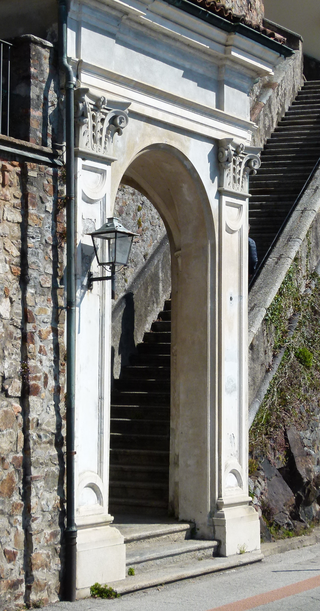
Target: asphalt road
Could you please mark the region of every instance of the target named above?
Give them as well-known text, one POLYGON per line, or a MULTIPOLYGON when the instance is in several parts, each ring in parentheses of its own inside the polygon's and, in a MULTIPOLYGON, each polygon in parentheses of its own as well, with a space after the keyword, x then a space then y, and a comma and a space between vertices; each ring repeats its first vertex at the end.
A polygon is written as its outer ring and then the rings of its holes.
POLYGON ((125 595, 118 599, 111 600, 87 599, 72 603, 61 602, 45 607, 45 611, 139 611, 143 610, 152 611, 246 611, 248 609, 260 609, 264 611, 320 611, 320 544, 266 557, 262 562, 173 584, 125 595))

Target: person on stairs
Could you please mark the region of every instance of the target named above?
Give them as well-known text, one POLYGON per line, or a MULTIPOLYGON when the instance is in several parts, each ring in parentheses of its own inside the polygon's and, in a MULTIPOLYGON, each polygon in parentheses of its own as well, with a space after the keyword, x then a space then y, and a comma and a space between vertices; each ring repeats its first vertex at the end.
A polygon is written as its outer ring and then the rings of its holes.
MULTIPOLYGON (((258 259, 256 243, 255 242, 252 238, 248 237, 249 243, 249 258, 248 256, 249 262, 249 280, 252 278, 257 268, 258 264, 258 259)), ((250 230, 250 224, 249 226, 249 232, 250 230)))

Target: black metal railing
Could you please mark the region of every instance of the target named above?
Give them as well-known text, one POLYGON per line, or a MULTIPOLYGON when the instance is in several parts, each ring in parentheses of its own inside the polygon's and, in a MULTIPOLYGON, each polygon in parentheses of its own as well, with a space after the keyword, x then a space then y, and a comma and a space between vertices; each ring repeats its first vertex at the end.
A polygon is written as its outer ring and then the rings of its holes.
POLYGON ((0 39, 0 133, 9 136, 10 126, 10 97, 11 75, 11 49, 12 45, 0 39))

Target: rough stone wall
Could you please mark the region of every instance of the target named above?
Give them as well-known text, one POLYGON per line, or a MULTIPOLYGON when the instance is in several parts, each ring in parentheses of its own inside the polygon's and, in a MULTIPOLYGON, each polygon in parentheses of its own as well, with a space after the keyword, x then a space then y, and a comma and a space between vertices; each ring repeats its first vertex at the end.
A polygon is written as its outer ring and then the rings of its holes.
POLYGON ((264 14, 264 5, 263 0, 224 0, 222 3, 229 9, 231 9, 235 15, 245 15, 246 18, 254 24, 261 24, 263 20, 264 14))
MULTIPOLYGON (((295 98, 303 83, 303 64, 302 41, 296 36, 290 34, 287 41, 288 46, 295 50, 294 55, 282 60, 275 69, 273 75, 259 79, 258 83, 254 85, 250 94, 251 102, 251 120, 256 123, 258 129, 253 132, 252 141, 253 146, 263 147, 265 143, 295 98)), ((278 32, 285 36, 287 31, 281 29, 278 32)), ((269 25, 270 29, 274 29, 272 25, 269 25)))
POLYGON ((159 214, 156 209, 148 199, 138 191, 129 186, 121 185, 118 190, 114 210, 114 216, 119 218, 122 224, 131 231, 137 234, 133 241, 128 266, 121 271, 116 277, 116 300, 122 296, 139 272, 144 266, 158 245, 166 234, 165 226, 159 214))
MULTIPOLYGON (((250 407, 249 418, 251 423, 280 361, 274 353, 274 348, 276 329, 268 323, 267 313, 275 298, 295 258, 299 258, 299 266, 297 280, 299 284, 301 294, 305 290, 308 277, 318 266, 320 259, 320 200, 319 196, 320 182, 320 170, 318 169, 310 184, 304 193, 265 266, 249 294, 249 403, 250 407)), ((293 311, 290 307, 284 315, 287 319, 287 326, 289 331, 292 320, 293 311)))
POLYGON ((59 141, 59 108, 58 104, 59 90, 59 85, 56 50, 51 43, 29 35, 25 35, 14 40, 12 50, 11 108, 10 136, 39 145, 49 147, 59 141))
MULTIPOLYGON (((63 289, 59 280, 63 273, 63 256, 65 232, 64 209, 58 205, 58 169, 52 164, 42 164, 27 160, 19 151, 28 149, 28 153, 48 154, 49 148, 18 142, 12 138, 0 137, 0 331, 1 335, 0 356, 0 495, 0 608, 8 610, 30 606, 57 600, 60 586, 61 556, 61 541, 64 513, 64 465, 63 442, 64 402, 64 316, 63 289), (1 149, 2 142, 17 149, 17 154, 6 154, 1 149)), ((40 98, 32 102, 35 113, 38 106, 39 121, 33 132, 28 132, 29 141, 42 138, 42 103, 40 98)), ((50 73, 49 56, 43 58, 41 73, 50 73)))
POLYGON ((56 223, 63 232, 63 210, 56 215, 57 170, 32 163, 7 162, 2 159, 0 163, 2 186, 0 192, 1 230, 0 306, 1 342, 0 445, 2 468, 0 476, 1 538, 1 596, 8 606, 10 602, 47 601, 56 599, 59 588, 60 550, 61 539, 64 461, 62 451, 62 416, 60 411, 61 399, 63 404, 64 363, 63 338, 63 310, 59 313, 59 307, 63 307, 63 287, 59 288, 58 279, 61 272, 56 234, 56 223))
POLYGON ((134 353, 136 344, 142 340, 143 335, 162 308, 165 300, 170 295, 171 287, 171 264, 169 246, 163 221, 155 208, 147 198, 133 188, 124 185, 119 188, 115 204, 114 215, 119 218, 125 227, 138 234, 134 239, 128 266, 121 272, 116 275, 116 299, 114 305, 112 327, 113 371, 114 377, 118 377, 122 366, 127 364, 130 354, 134 353))

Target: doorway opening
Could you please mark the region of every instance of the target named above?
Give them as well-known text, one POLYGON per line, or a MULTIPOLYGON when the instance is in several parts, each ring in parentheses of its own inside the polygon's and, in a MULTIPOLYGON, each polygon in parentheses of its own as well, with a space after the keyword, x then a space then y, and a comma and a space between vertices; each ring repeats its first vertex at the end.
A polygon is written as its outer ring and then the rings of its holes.
POLYGON ((170 407, 171 302, 171 264, 169 244, 165 226, 158 212, 146 196, 136 189, 121 183, 115 200, 114 213, 128 229, 138 234, 134 241, 128 266, 117 275, 116 298, 113 309, 112 332, 112 373, 109 500, 110 512, 116 516, 131 513, 159 515, 168 515, 169 491, 170 407))
MULTIPOLYGON (((193 165, 183 153, 168 144, 154 144, 142 150, 133 160, 123 175, 122 182, 136 189, 148 198, 160 215, 167 232, 171 258, 171 302, 170 411, 169 468, 169 494, 167 514, 180 520, 195 521, 206 531, 210 508, 210 473, 212 469, 211 461, 215 455, 215 448, 210 446, 210 437, 207 425, 216 426, 209 415, 215 397, 214 376, 216 348, 215 320, 216 314, 215 288, 216 282, 216 243, 214 221, 205 187, 193 165)), ((147 432, 148 444, 157 446, 151 434, 147 432)), ((116 515, 110 495, 110 512, 116 515)), ((150 331, 149 338, 152 344, 152 334, 157 331, 150 331)), ((119 443, 120 433, 115 433, 119 443)), ((165 311, 162 305, 158 311, 165 311)), ((131 424, 122 424, 130 428, 131 424)), ((156 481, 155 473, 151 476, 156 481)))

